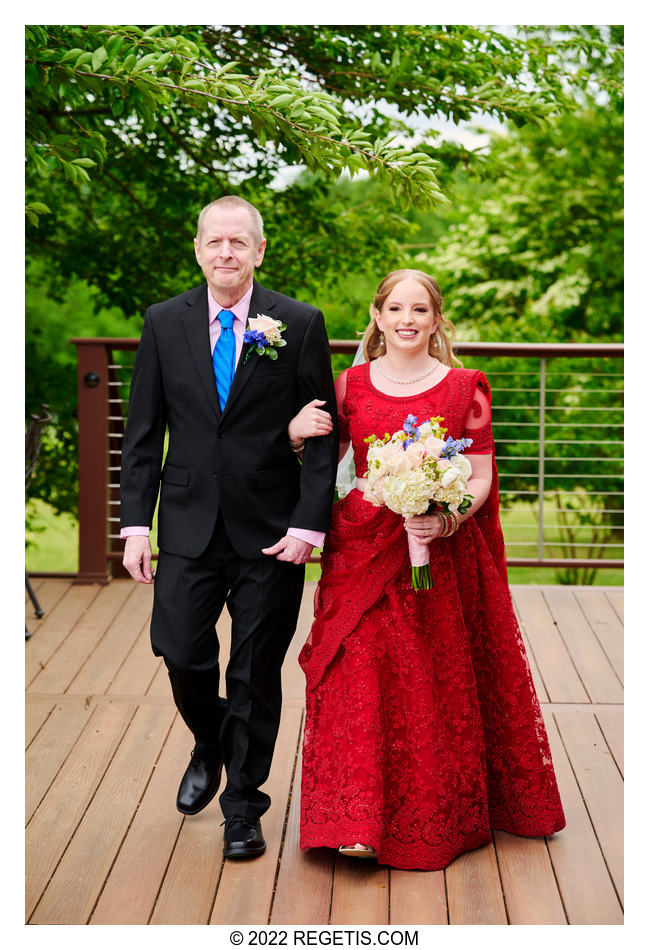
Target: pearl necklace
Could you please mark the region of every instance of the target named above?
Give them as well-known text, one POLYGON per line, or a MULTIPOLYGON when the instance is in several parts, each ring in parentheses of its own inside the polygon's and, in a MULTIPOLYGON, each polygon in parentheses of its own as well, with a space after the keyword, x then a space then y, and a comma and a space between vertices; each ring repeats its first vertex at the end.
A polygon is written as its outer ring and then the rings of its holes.
POLYGON ((411 384, 419 381, 429 376, 436 371, 440 364, 440 360, 436 359, 433 368, 426 372, 418 376, 405 380, 395 379, 386 374, 381 367, 381 363, 384 357, 380 357, 382 358, 376 361, 375 365, 379 373, 386 379, 394 384, 405 385, 411 384))

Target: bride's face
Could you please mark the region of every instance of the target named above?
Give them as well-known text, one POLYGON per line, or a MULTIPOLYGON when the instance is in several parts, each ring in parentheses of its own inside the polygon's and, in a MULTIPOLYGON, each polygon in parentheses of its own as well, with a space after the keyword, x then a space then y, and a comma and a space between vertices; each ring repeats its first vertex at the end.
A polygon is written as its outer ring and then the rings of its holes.
POLYGON ((381 311, 375 314, 377 325, 384 335, 387 355, 392 349, 404 355, 421 356, 428 352, 429 340, 439 324, 440 317, 434 313, 433 303, 427 290, 423 285, 413 278, 407 278, 397 283, 384 303, 381 311))

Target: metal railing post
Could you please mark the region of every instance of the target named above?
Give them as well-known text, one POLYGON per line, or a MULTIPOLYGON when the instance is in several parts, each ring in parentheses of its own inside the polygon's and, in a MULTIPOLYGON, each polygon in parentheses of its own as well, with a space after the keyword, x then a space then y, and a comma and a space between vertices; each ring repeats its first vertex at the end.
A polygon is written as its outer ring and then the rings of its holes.
POLYGON ((539 467, 538 486, 539 508, 539 527, 537 547, 538 560, 543 561, 544 520, 545 442, 545 419, 546 397, 546 357, 540 357, 539 410, 539 467))
POLYGON ((110 579, 106 549, 108 486, 108 423, 106 410, 108 394, 107 350, 103 342, 90 340, 71 340, 77 345, 78 374, 78 446, 79 478, 79 559, 77 583, 97 583, 106 584, 110 579))

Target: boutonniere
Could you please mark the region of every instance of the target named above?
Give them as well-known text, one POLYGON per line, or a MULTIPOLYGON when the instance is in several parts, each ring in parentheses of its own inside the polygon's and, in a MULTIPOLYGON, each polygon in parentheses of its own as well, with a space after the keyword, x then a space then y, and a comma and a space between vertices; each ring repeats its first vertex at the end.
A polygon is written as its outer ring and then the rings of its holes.
POLYGON ((250 318, 244 334, 244 343, 250 344, 244 359, 244 364, 254 351, 260 356, 267 355, 273 360, 277 359, 277 348, 285 346, 286 342, 280 335, 286 329, 286 325, 263 314, 258 314, 256 319, 250 318))

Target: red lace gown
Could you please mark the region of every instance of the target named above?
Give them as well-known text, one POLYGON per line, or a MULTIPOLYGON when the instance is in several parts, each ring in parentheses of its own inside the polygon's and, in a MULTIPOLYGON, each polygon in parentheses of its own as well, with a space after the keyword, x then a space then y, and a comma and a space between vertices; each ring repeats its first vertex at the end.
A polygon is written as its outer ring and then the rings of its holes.
MULTIPOLYGON (((508 588, 504 544, 499 519, 496 463, 488 501, 449 538, 434 540, 430 547, 434 589, 414 592, 410 585, 410 565, 403 519, 384 507, 376 508, 355 489, 334 506, 332 525, 322 553, 322 577, 316 592, 314 625, 299 658, 306 677, 306 713, 301 800, 301 849, 361 842, 376 850, 379 862, 403 869, 442 869, 460 854, 490 842, 492 828, 527 836, 551 835, 565 825, 544 724, 508 588)), ((349 369, 340 413, 341 441, 352 440, 357 475, 366 474, 366 436, 399 430, 410 412, 420 421, 441 414, 452 437, 474 439, 466 454, 494 453, 488 380, 478 370, 452 369, 436 386, 416 396, 396 397, 383 394, 372 385, 367 363, 349 369)))

